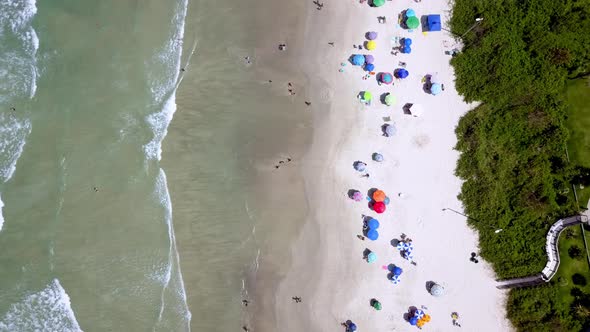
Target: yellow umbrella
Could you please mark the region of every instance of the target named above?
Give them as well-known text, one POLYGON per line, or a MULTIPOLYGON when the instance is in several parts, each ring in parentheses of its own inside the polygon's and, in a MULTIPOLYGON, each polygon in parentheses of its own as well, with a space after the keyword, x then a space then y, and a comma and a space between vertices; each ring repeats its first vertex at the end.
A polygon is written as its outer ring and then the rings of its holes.
POLYGON ((427 314, 425 314, 422 319, 426 322, 429 322, 431 320, 431 316, 427 314))
POLYGON ((374 50, 376 47, 376 42, 373 40, 369 40, 371 41, 366 42, 366 45, 365 46, 367 50, 374 50))

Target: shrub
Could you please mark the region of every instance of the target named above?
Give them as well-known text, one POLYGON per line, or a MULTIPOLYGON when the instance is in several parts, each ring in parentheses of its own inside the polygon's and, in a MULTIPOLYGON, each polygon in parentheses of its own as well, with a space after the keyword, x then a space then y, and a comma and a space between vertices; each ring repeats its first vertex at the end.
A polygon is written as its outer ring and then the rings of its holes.
POLYGON ((580 273, 576 273, 572 275, 572 280, 575 285, 581 286, 585 286, 587 285, 587 281, 585 277, 581 274, 580 273))

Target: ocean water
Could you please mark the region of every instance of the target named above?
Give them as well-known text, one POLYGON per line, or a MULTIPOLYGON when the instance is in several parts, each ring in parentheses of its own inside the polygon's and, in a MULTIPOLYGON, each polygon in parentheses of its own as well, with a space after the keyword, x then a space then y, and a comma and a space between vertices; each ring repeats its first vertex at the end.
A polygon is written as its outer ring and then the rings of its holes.
POLYGON ((175 236, 172 207, 164 169, 160 165, 161 145, 176 108, 175 94, 179 83, 184 30, 188 1, 70 1, 0 0, 0 192, 2 213, 0 228, 0 331, 189 331, 191 319, 175 236))

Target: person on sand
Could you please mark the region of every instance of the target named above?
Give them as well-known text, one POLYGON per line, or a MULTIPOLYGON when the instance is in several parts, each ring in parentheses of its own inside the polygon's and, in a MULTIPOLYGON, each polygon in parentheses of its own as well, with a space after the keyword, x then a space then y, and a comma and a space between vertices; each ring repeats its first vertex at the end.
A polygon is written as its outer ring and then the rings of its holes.
POLYGON ((247 307, 249 303, 249 301, 245 299, 243 301, 242 299, 242 304, 247 307))
POLYGON ((363 241, 365 240, 365 237, 361 235, 357 235, 357 239, 358 238, 363 241))

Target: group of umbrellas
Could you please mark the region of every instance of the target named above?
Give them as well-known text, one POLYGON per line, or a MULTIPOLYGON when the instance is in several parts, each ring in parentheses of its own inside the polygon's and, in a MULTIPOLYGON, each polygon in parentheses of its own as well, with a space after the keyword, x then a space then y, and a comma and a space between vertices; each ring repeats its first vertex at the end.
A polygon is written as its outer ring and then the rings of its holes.
POLYGON ((428 321, 429 323, 431 319, 430 315, 427 314, 423 311, 425 310, 417 309, 414 312, 413 316, 409 319, 409 321, 412 326, 416 326, 420 328, 422 328, 428 321))
POLYGON ((385 212, 386 208, 386 205, 388 205, 390 201, 389 197, 387 197, 384 191, 377 189, 372 194, 369 198, 370 202, 369 204, 371 209, 377 213, 381 214, 381 213, 385 212))
MULTIPOLYGON (((365 236, 370 240, 374 241, 378 239, 379 235, 377 228, 379 228, 380 224, 378 220, 374 218, 371 218, 365 222, 365 236)), ((371 252, 367 255, 367 259, 369 263, 370 263, 376 259, 376 255, 372 252, 371 252), (371 257, 371 254, 373 254, 373 257, 371 257), (374 258, 373 260, 371 259, 374 258)))
POLYGON ((397 284, 401 282, 401 275, 403 272, 402 268, 401 268, 397 266, 393 266, 388 270, 391 272, 388 277, 388 278, 393 284, 397 284))
POLYGON ((420 25, 420 21, 415 12, 413 9, 407 9, 404 14, 405 18, 405 24, 408 29, 415 29, 419 27, 420 25))
POLYGON ((406 260, 413 261, 413 257, 412 253, 413 249, 413 245, 411 241, 399 241, 396 247, 401 253, 406 260))
POLYGON ((401 44, 401 52, 405 54, 407 54, 411 53, 412 38, 403 38, 401 44))

